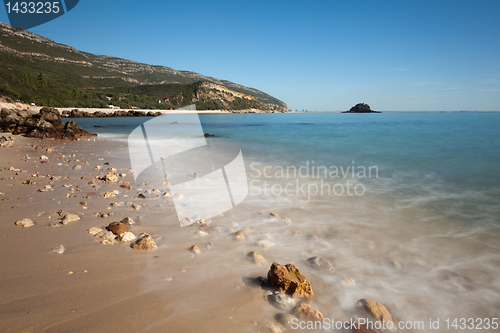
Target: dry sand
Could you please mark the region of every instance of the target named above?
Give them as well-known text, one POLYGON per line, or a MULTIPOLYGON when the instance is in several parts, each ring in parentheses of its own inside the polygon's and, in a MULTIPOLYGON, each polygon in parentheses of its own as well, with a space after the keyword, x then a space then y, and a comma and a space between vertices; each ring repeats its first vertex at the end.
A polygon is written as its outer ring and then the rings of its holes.
POLYGON ((76 142, 32 139, 16 136, 15 147, 0 149, 0 224, 2 239, 0 243, 2 273, 0 277, 0 332, 248 332, 267 331, 266 322, 272 321, 273 308, 263 300, 263 290, 244 282, 246 277, 266 276, 269 267, 253 265, 241 258, 245 253, 234 249, 236 243, 222 227, 221 233, 200 238, 194 236, 198 226, 180 228, 171 207, 163 197, 149 200, 137 199, 138 191, 130 174, 120 179, 120 185, 130 181, 132 189, 126 190, 115 184, 98 183, 98 190, 87 184, 97 176, 105 174, 104 161, 117 167, 119 172, 127 172, 127 161, 113 158, 110 153, 126 149, 121 143, 83 140, 76 142), (145 251, 132 250, 129 243, 103 245, 86 232, 90 228, 104 226, 129 216, 138 222, 131 227, 133 234, 150 233, 158 243, 158 249, 145 251), (83 215, 80 221, 58 227, 48 227, 60 221, 58 210, 62 210, 83 215), (15 222, 25 218, 31 219, 36 224, 30 228, 16 227, 15 222), (103 198, 103 192, 119 189, 120 193, 114 198, 103 198), (197 257, 187 250, 195 243, 203 250, 197 257), (129 206, 131 202, 147 205, 137 212, 129 206), (102 218, 93 215, 100 212, 115 213, 112 217, 102 218), (61 244, 67 249, 62 255, 52 251, 61 244), (52 185, 52 191, 37 192, 46 185, 52 185), (204 247, 207 241, 216 244, 210 251, 204 247), (111 207, 110 202, 123 202, 119 207, 111 207), (48 156, 48 163, 42 164, 41 155, 48 156), (49 176, 62 176, 61 180, 51 181, 49 176), (88 209, 82 209, 81 201, 88 201, 88 209), (31 179, 37 184, 27 185, 21 183, 31 179), (40 145, 45 150, 35 150, 32 145, 40 145), (82 165, 82 170, 73 170, 73 165, 82 165), (10 166, 22 171, 9 171, 10 166), (98 196, 87 196, 91 192, 96 192, 98 196), (93 169, 98 165, 104 166, 99 170, 93 169), (50 147, 54 152, 46 151, 50 147))

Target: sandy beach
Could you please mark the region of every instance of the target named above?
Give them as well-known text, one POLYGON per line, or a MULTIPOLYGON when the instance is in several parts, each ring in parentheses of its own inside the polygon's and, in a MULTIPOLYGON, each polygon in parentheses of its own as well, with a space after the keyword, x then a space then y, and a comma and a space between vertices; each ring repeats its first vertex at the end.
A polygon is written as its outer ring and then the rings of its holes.
MULTIPOLYGON (((242 331, 252 326, 252 321, 261 322, 268 318, 269 304, 262 303, 262 290, 252 285, 245 285, 244 277, 256 277, 267 273, 268 267, 259 267, 243 260, 227 230, 221 228, 220 233, 198 238, 195 234, 199 227, 180 228, 167 201, 161 196, 146 194, 150 200, 137 199, 137 194, 146 190, 135 188, 130 172, 114 184, 98 183, 95 188, 87 184, 97 176, 105 174, 107 166, 120 166, 127 162, 112 157, 110 152, 125 149, 122 144, 109 142, 84 140, 73 142, 31 139, 17 136, 15 147, 2 149, 0 163, 0 202, 2 239, 0 260, 3 268, 1 277, 0 328, 1 332, 163 332, 229 332, 242 331), (130 242, 111 245, 102 244, 86 231, 92 227, 104 227, 114 221, 119 221, 128 216, 137 221, 129 230, 137 235, 144 231, 152 235, 158 246, 157 250, 135 251, 130 248, 130 242), (60 224, 59 210, 81 215, 81 220, 67 225, 60 224), (15 222, 29 217, 35 225, 28 228, 17 226, 15 222), (223 254, 232 251, 231 260, 223 262, 217 259, 223 254), (195 244, 202 248, 199 255, 192 254, 188 249, 195 244), (102 194, 115 190, 120 192, 115 198, 104 198, 102 194), (59 255, 52 251, 60 245, 64 246, 65 252, 59 255), (146 206, 139 210, 130 208, 131 202, 146 206), (129 191, 118 186, 130 182, 132 187, 129 191), (105 218, 94 216, 102 213, 113 215, 105 218), (73 170, 74 165, 82 165, 81 170, 73 170), (206 244, 210 241, 214 247, 208 250, 206 244), (228 270, 213 268, 225 266, 232 268, 228 270), (32 145, 41 146, 44 150, 36 150, 32 145), (88 205, 84 210, 81 201, 86 201, 88 205), (22 184, 31 179, 32 185, 22 184), (117 207, 110 206, 114 202, 118 203, 117 207)), ((127 167, 118 167, 118 173, 127 173, 127 167)))

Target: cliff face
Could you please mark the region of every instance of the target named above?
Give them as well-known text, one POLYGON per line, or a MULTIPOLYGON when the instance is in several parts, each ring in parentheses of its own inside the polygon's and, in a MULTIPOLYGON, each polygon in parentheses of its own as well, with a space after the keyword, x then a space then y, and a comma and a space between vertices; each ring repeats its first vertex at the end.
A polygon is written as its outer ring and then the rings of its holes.
POLYGON ((203 82, 203 93, 198 98, 204 99, 214 97, 216 101, 222 101, 222 106, 234 104, 233 98, 256 102, 255 106, 265 110, 288 110, 287 105, 278 99, 259 90, 223 80, 188 71, 180 71, 164 66, 151 65, 114 57, 92 54, 76 50, 73 47, 57 43, 50 39, 37 35, 25 30, 14 28, 0 21, 0 57, 6 58, 5 64, 0 63, 0 67, 5 66, 5 70, 27 73, 42 73, 55 80, 77 81, 78 88, 87 89, 107 89, 145 85, 190 84, 203 82), (77 79, 62 77, 62 72, 66 76, 76 76, 77 79), (221 96, 226 96, 229 100, 224 100, 221 96))

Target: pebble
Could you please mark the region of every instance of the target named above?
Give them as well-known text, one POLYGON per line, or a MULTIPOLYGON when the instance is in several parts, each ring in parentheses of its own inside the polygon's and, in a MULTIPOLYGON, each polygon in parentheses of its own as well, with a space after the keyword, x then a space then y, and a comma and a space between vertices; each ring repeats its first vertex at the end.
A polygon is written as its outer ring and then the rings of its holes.
POLYGON ((82 166, 80 165, 75 165, 73 168, 73 170, 81 170, 82 168, 82 166))
POLYGON ((63 220, 67 220, 69 224, 70 223, 75 222, 80 220, 81 219, 79 215, 68 213, 70 214, 66 214, 63 218, 63 220))
POLYGON ((235 240, 241 241, 245 239, 244 233, 241 229, 240 231, 235 232, 231 234, 235 240))
POLYGON ((135 222, 132 218, 128 217, 125 217, 125 218, 121 220, 121 222, 127 224, 127 225, 131 225, 135 224, 135 222))
POLYGON ((196 245, 192 245, 189 250, 193 253, 196 254, 202 253, 201 252, 200 248, 196 245))
POLYGON ((104 231, 102 228, 94 227, 90 227, 92 228, 88 229, 88 233, 93 236, 94 236, 104 231))
POLYGON ((110 191, 106 192, 105 191, 104 198, 114 197, 117 195, 113 192, 108 192, 110 191))
POLYGON ((266 250, 267 250, 276 245, 276 244, 266 239, 265 240, 261 240, 257 242, 257 245, 261 247, 266 250))
POLYGON ((121 234, 117 239, 122 242, 129 242, 135 240, 137 237, 131 232, 125 232, 121 234))
POLYGON ((65 251, 65 249, 63 245, 61 245, 58 247, 53 249, 53 252, 57 254, 63 254, 65 251))
POLYGON ((16 225, 21 226, 25 228, 26 228, 30 227, 34 225, 34 222, 31 220, 27 218, 24 219, 16 222, 15 223, 16 225))
POLYGON ((334 266, 328 261, 327 260, 317 256, 307 259, 307 263, 311 266, 319 270, 321 270, 327 272, 334 272, 334 266))
POLYGON ((202 237, 210 235, 206 232, 201 230, 198 230, 195 234, 196 237, 202 237))
POLYGON ((267 297, 271 304, 277 308, 288 312, 293 310, 296 306, 296 302, 293 298, 286 294, 281 293, 277 291, 272 294, 267 296, 267 297))
POLYGON ((116 235, 120 235, 125 232, 128 232, 128 225, 122 222, 113 222, 108 225, 107 230, 112 232, 112 233, 116 235))
POLYGON ((142 233, 139 237, 139 239, 135 242, 131 244, 132 249, 139 250, 145 250, 154 249, 158 248, 152 237, 148 234, 142 233))
POLYGON ((267 263, 267 261, 262 255, 257 252, 253 251, 250 251, 246 256, 247 259, 259 265, 261 265, 267 263))

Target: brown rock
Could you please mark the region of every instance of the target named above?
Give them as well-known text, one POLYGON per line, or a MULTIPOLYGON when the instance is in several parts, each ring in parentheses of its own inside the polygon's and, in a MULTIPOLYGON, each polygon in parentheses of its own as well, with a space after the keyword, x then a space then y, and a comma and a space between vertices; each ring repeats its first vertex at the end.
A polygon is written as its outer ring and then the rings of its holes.
POLYGON ((113 232, 113 234, 120 236, 121 234, 128 231, 128 225, 122 222, 113 222, 108 225, 107 230, 113 232))
POLYGON ((199 254, 201 252, 200 248, 196 245, 194 245, 190 247, 190 251, 195 254, 199 254))
POLYGON ((294 310, 294 313, 296 317, 300 319, 301 318, 311 319, 317 321, 321 321, 325 318, 324 317, 319 311, 312 308, 310 304, 304 303, 299 304, 294 310))
POLYGON ((281 265, 275 262, 274 261, 268 273, 268 280, 271 287, 278 290, 283 293, 289 294, 293 297, 299 297, 308 299, 312 299, 314 296, 311 284, 307 278, 301 274, 300 270, 294 264, 281 265))
POLYGON ((150 235, 146 234, 141 234, 138 239, 138 240, 131 244, 131 248, 137 250, 143 250, 156 249, 157 247, 153 239, 150 235))
POLYGON ((241 241, 245 239, 244 233, 241 229, 240 231, 235 232, 231 234, 234 238, 236 240, 241 241))
POLYGON ((385 306, 380 303, 374 301, 366 298, 361 299, 356 303, 355 308, 360 311, 364 311, 372 316, 376 319, 381 322, 385 322, 385 327, 391 330, 395 330, 397 326, 395 322, 393 321, 392 316, 385 306))

